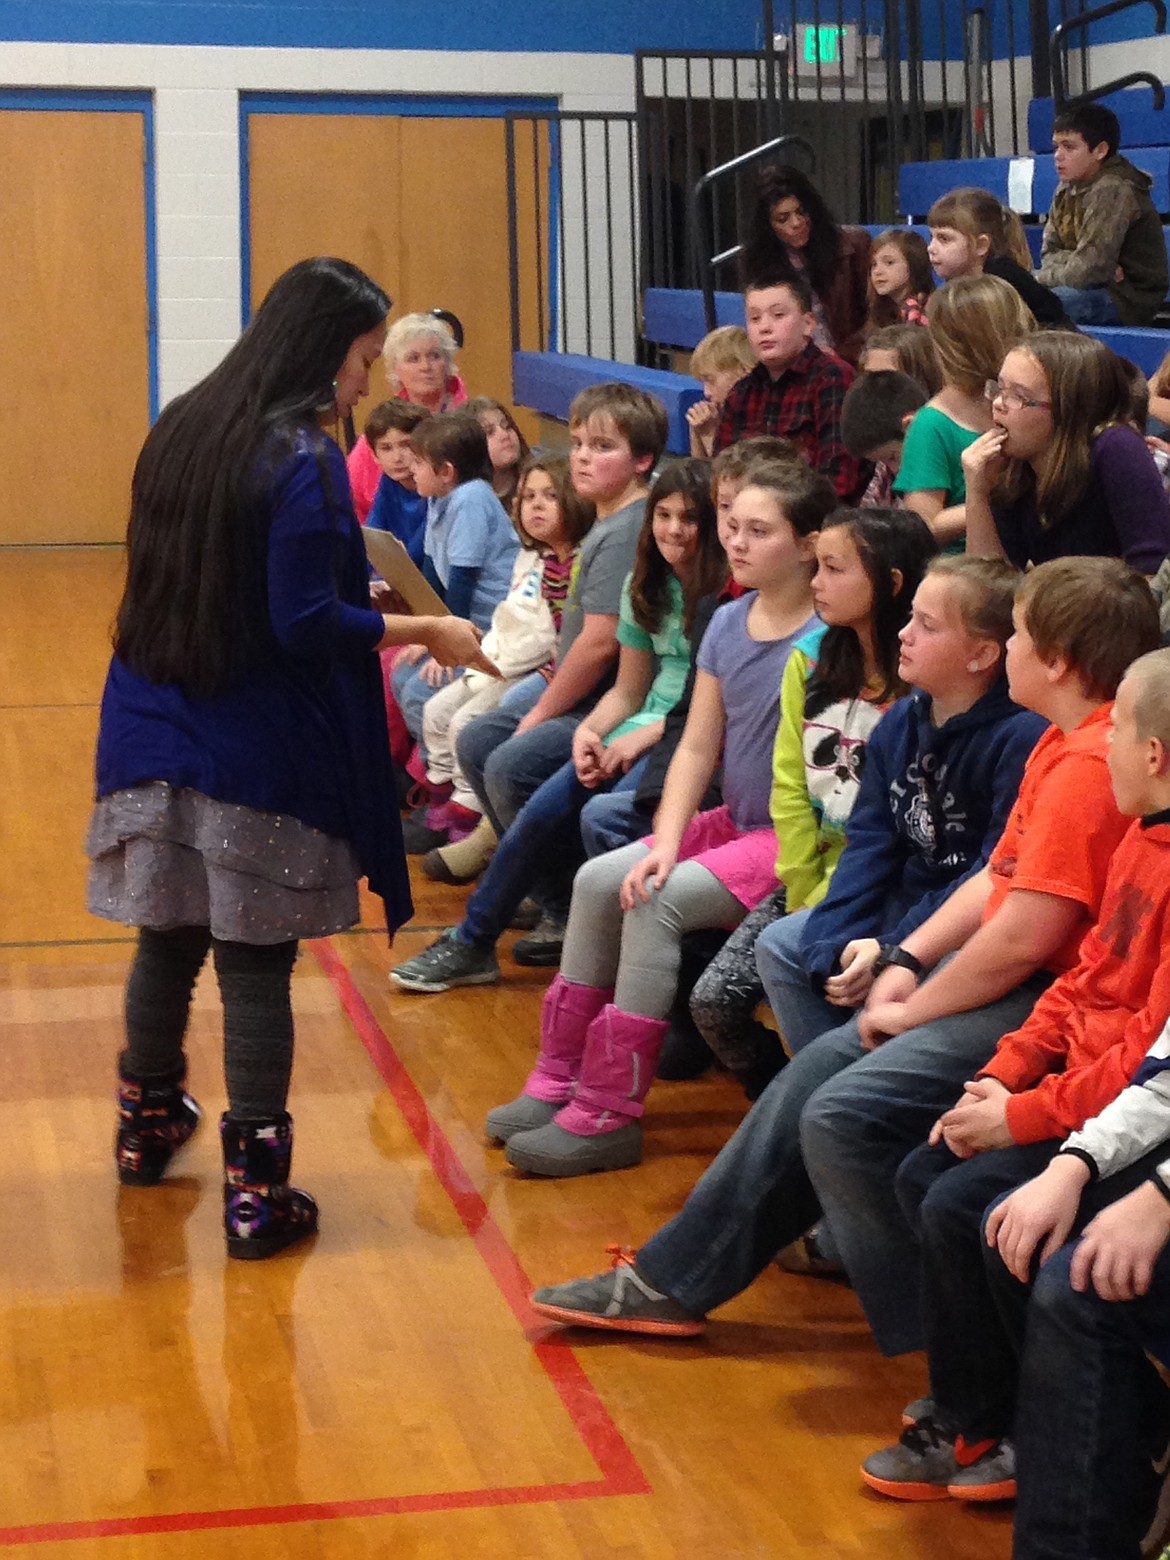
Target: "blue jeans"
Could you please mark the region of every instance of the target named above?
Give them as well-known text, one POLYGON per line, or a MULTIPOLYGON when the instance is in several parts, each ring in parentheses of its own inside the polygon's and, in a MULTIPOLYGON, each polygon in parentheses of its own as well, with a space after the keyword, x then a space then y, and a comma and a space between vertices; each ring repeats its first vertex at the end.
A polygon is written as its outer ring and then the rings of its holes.
POLYGON ((787 915, 762 931, 755 945, 756 965, 770 1005, 789 1048, 797 1052, 817 1037, 842 1025, 850 1011, 830 1004, 813 985, 802 960, 801 945, 805 926, 811 911, 799 910, 787 915))
POLYGON ((979 1009, 940 1019, 892 1038, 817 1091, 801 1117, 801 1145, 807 1171, 846 1268, 880 1348, 889 1355, 920 1347, 918 1241, 900 1206, 894 1183, 901 1163, 925 1139, 938 1116, 958 1100, 963 1083, 987 1063, 1001 1037, 1019 1027, 1052 979, 1039 973, 1003 997, 979 1009))
MULTIPOLYGON (((1138 1560, 1142 1533, 1152 1516, 1160 1480, 1152 1471, 1153 1461, 1164 1453, 1170 1431, 1170 1395, 1146 1354, 1170 1362, 1170 1247, 1164 1248, 1156 1262, 1148 1294, 1130 1302, 1103 1302, 1092 1288, 1080 1294, 1071 1287, 1069 1272, 1075 1241, 1064 1246, 1038 1271, 1032 1291, 1020 1370, 1015 1432, 1019 1494, 1015 1513, 1014 1560, 1138 1560)), ((1090 1211, 1127 1193, 1166 1153, 1164 1146, 1129 1170, 1087 1188, 1082 1200, 1081 1224, 1090 1211)), ((996 1252, 984 1250, 991 1285, 1014 1284, 996 1252)))
POLYGON ((1096 325, 1116 325, 1121 323, 1114 300, 1105 287, 1079 288, 1057 286, 1050 289, 1061 301, 1070 320, 1077 324, 1096 325))
POLYGON ((539 674, 534 674, 509 691, 496 709, 467 723, 457 740, 457 761, 500 838, 532 794, 570 759, 573 733, 581 717, 580 712, 554 717, 518 737, 514 732, 522 717, 535 705, 547 684, 539 674))
MULTIPOLYGON (((548 914, 563 923, 567 920, 574 874, 584 859, 580 825, 581 810, 597 792, 581 784, 571 759, 535 790, 501 837, 487 868, 468 901, 459 933, 462 938, 486 949, 494 946, 526 894, 531 894, 548 914)), ((649 759, 643 756, 616 784, 634 790, 649 759)))
POLYGON ((650 1283, 696 1314, 705 1313, 746 1289, 783 1247, 812 1227, 820 1210, 800 1152, 799 1123, 802 1110, 819 1087, 862 1055, 855 1025, 849 1024, 805 1046, 763 1091, 735 1133, 693 1189, 681 1211, 638 1249, 638 1265, 650 1283))
POLYGON ((596 794, 585 804, 580 819, 582 843, 585 855, 589 859, 623 847, 650 834, 652 821, 649 816, 637 810, 634 804, 638 781, 630 785, 632 770, 607 793, 596 794))

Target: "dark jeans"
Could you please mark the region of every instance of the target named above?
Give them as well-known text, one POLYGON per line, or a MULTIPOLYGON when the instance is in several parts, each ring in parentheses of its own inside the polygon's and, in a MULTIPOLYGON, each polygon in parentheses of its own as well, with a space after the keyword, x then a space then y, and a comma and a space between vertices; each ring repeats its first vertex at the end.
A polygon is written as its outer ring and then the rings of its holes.
MULTIPOLYGON (((1092 1289, 1080 1294, 1071 1287, 1069 1271, 1075 1240, 1056 1253, 1038 1273, 1028 1311, 1015 1430, 1019 1494, 1015 1516, 1014 1560, 1138 1560, 1142 1536, 1152 1516, 1160 1480, 1152 1471, 1152 1462, 1164 1454, 1170 1432, 1170 1395, 1150 1360, 1170 1361, 1170 1247, 1162 1249, 1147 1296, 1128 1302, 1105 1302, 1092 1289)), ((1090 1186, 1092 1209, 1129 1191, 1167 1153, 1164 1145, 1134 1170, 1090 1186)), ((988 1275, 993 1285, 1014 1284, 995 1253, 987 1253, 988 1275)))
MULTIPOLYGON (((922 1307, 931 1389, 940 1423, 971 1441, 1010 1435, 1018 1401, 1023 1404, 1020 1361, 1029 1317, 1030 1286, 1017 1283, 985 1241, 985 1219, 989 1208, 1046 1167, 1063 1140, 1056 1139, 982 1153, 960 1161, 944 1146, 919 1148, 906 1159, 897 1177, 897 1191, 908 1221, 917 1226, 921 1248, 922 1307)), ((1130 1170, 1084 1188, 1076 1227, 1081 1228, 1102 1208, 1136 1185, 1165 1154, 1164 1148, 1130 1170)), ((1049 1381, 1033 1382, 1051 1420, 1049 1381)))
POLYGON ((573 734, 581 718, 580 712, 555 717, 518 736, 515 727, 537 701, 546 683, 535 673, 509 691, 496 709, 470 721, 460 733, 456 744, 459 764, 497 833, 501 838, 530 796, 571 758, 573 734))
MULTIPOLYGON (((535 790, 503 834, 489 864, 468 901, 459 933, 468 941, 486 949, 494 946, 527 894, 535 898, 546 912, 563 923, 567 922, 574 874, 585 859, 580 822, 581 810, 598 792, 581 784, 571 759, 535 790)), ((612 790, 634 792, 648 761, 645 756, 613 785, 612 790)))

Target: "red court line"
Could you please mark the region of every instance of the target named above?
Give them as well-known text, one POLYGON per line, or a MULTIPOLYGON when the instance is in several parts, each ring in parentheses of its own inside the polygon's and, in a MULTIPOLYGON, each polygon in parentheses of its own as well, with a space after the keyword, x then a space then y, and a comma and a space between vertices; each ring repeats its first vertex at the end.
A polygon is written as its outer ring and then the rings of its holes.
MULTIPOLYGON (((574 1354, 566 1347, 533 1340, 533 1350, 602 1476, 593 1480, 296 1504, 28 1524, 0 1528, 0 1547, 164 1533, 191 1532, 531 1504, 650 1493, 650 1485, 574 1354)), ((532 1284, 459 1159, 331 942, 318 940, 309 947, 337 993, 339 1001, 507 1303, 525 1330, 534 1321, 527 1301, 532 1284)))
MULTIPOLYGON (((332 943, 320 941, 310 944, 314 956, 334 986, 344 1010, 393 1097, 400 1112, 454 1206, 479 1253, 519 1322, 527 1329, 534 1319, 527 1301, 533 1285, 434 1117, 332 943)), ((534 1340, 533 1349, 602 1474, 605 1487, 593 1493, 618 1494, 649 1494, 650 1486, 575 1355, 566 1347, 534 1340)))

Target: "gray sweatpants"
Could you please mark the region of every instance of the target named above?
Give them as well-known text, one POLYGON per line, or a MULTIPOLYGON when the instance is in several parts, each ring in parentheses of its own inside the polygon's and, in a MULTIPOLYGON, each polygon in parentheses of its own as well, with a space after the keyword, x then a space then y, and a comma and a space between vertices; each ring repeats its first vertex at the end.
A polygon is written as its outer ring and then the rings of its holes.
POLYGON ((665 1019, 674 1000, 680 965, 680 942, 684 934, 698 930, 736 927, 745 914, 745 906, 705 867, 694 861, 677 863, 661 890, 651 889, 649 901, 623 913, 617 900, 622 881, 633 865, 649 853, 646 843, 639 841, 586 862, 576 874, 560 970, 568 981, 598 987, 615 986, 614 1004, 623 1011, 648 1018, 665 1019))

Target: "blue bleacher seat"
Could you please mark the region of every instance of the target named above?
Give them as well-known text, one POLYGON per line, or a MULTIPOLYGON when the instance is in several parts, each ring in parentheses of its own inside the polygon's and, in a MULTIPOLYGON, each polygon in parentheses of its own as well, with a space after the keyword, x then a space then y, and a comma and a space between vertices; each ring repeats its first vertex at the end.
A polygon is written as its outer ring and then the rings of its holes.
POLYGON ((1081 330, 1102 340, 1117 353, 1135 363, 1148 379, 1152 376, 1170 349, 1170 331, 1154 328, 1114 326, 1082 326, 1081 330))
MULTIPOLYGON (((936 199, 959 187, 972 186, 994 194, 1001 202, 1024 214, 1042 215, 1048 211, 1058 183, 1052 153, 1019 159, 997 158, 945 160, 904 164, 899 173, 899 208, 909 215, 924 216, 936 199)), ((1151 198, 1160 214, 1170 212, 1170 144, 1163 146, 1135 146, 1126 150, 1126 155, 1138 167, 1152 176, 1151 198)))
MULTIPOLYGON (((1121 129, 1121 149, 1128 154, 1128 148, 1170 145, 1170 93, 1165 108, 1160 111, 1154 108, 1150 89, 1141 87, 1122 90, 1099 100, 1117 114, 1121 129)), ((1051 150, 1055 111, 1053 98, 1041 98, 1030 101, 1027 118, 1029 146, 1035 151, 1046 152, 1051 150)))
MULTIPOLYGON (((689 450, 689 432, 685 412, 703 396, 699 382, 685 375, 573 354, 518 352, 513 354, 513 401, 518 405, 561 421, 567 421, 569 406, 578 392, 591 385, 619 379, 657 397, 665 405, 669 420, 667 450, 682 454, 689 450)), ((733 295, 738 308, 737 322, 742 319, 742 306, 737 295, 733 295)), ((702 325, 701 295, 697 294, 699 320, 702 325)))

